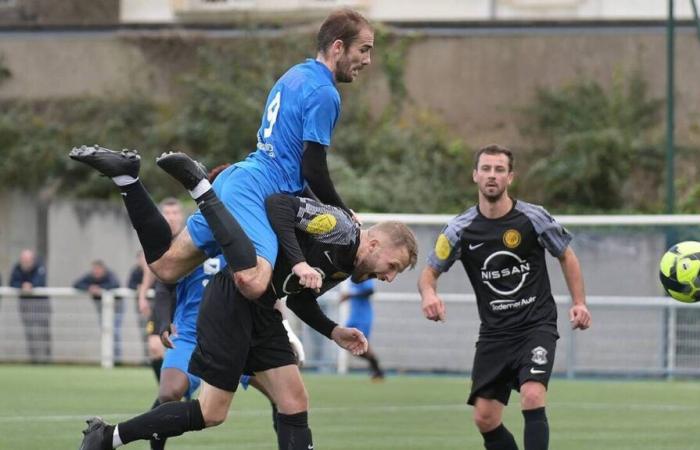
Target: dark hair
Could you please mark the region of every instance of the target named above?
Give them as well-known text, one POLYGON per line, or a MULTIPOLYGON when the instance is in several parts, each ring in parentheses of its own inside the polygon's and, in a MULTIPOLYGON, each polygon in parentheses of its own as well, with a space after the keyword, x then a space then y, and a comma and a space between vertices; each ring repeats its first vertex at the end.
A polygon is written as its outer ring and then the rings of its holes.
POLYGON ((480 157, 483 154, 494 155, 503 154, 507 156, 508 160, 508 164, 509 172, 512 172, 513 168, 514 158, 513 154, 511 150, 505 147, 496 144, 492 144, 487 146, 483 147, 475 153, 474 164, 474 169, 477 170, 480 157))
POLYGON ((209 172, 208 177, 209 182, 213 182, 217 178, 220 173, 231 165, 230 163, 224 163, 226 164, 222 164, 215 167, 209 172))
POLYGON ((333 12, 327 17, 321 26, 317 35, 317 51, 323 53, 337 40, 341 40, 346 48, 354 42, 363 28, 371 28, 369 21, 359 13, 350 9, 341 9, 333 12))

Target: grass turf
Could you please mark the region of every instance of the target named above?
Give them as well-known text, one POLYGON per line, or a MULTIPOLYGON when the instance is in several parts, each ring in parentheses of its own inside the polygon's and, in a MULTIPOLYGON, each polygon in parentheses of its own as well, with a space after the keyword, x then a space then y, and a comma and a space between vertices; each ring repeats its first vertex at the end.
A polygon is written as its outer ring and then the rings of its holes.
MULTIPOLYGON (((362 375, 339 376, 304 374, 311 401, 310 421, 316 449, 429 450, 482 448, 480 436, 471 422, 471 409, 464 404, 468 389, 467 377, 425 376, 395 376, 375 385, 362 375)), ((547 409, 551 435, 550 448, 554 450, 700 450, 700 382, 569 380, 555 379, 551 382, 547 409)), ((97 413, 110 422, 120 421, 149 409, 157 389, 152 372, 145 368, 119 368, 107 371, 96 367, 0 365, 0 450, 75 449, 79 446, 84 418, 97 413)), ((228 420, 220 427, 171 439, 166 447, 172 449, 277 449, 269 407, 263 396, 252 390, 236 393, 228 420)), ((522 420, 515 392, 503 420, 521 444, 522 440, 522 420)), ((127 448, 148 449, 147 442, 131 443, 127 448)))

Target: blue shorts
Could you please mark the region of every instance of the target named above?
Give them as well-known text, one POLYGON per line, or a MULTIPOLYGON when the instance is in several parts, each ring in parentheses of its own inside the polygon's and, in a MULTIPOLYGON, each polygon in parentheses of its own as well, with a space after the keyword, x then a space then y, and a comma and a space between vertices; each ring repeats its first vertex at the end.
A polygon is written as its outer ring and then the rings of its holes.
POLYGON ((241 376, 239 381, 240 385, 245 389, 243 390, 247 390, 250 384, 251 379, 251 375, 245 375, 245 374, 241 376))
POLYGON ((200 378, 190 374, 188 368, 191 356, 196 346, 196 338, 188 336, 178 336, 172 338, 175 348, 166 350, 163 361, 162 369, 172 368, 180 370, 187 375, 189 383, 188 391, 185 395, 189 398, 197 390, 201 382, 200 378))
MULTIPOLYGON (((274 267, 278 248, 278 241, 268 219, 265 207, 265 200, 268 196, 280 192, 279 188, 267 179, 263 173, 253 169, 231 166, 218 175, 213 185, 214 192, 236 219, 254 245, 257 255, 265 259, 274 267)), ((220 247, 216 242, 206 220, 200 211, 196 211, 187 219, 187 228, 195 245, 209 256, 213 257, 221 253, 220 247)))
POLYGON ((364 334, 367 339, 369 339, 372 326, 372 321, 361 321, 351 318, 350 318, 346 324, 346 327, 359 329, 364 334))

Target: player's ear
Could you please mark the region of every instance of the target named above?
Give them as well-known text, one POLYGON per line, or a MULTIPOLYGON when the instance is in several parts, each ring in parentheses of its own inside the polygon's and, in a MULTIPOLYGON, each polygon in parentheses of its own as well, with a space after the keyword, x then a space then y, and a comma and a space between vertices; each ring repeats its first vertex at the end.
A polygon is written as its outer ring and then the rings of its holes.
POLYGON ((477 170, 475 169, 473 169, 472 178, 473 182, 476 183, 477 183, 477 170))
POLYGON ((344 51, 345 50, 343 41, 339 39, 336 39, 331 45, 331 51, 334 56, 340 56, 344 51))

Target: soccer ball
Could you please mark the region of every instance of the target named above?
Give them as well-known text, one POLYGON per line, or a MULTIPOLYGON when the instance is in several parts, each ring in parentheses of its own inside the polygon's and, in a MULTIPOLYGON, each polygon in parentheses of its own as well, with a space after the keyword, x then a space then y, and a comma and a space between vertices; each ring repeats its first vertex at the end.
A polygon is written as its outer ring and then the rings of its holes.
POLYGON ((679 301, 687 303, 692 303, 700 301, 700 242, 690 241, 685 241, 672 246, 663 256, 660 262, 660 280, 666 292, 673 298, 679 301))

